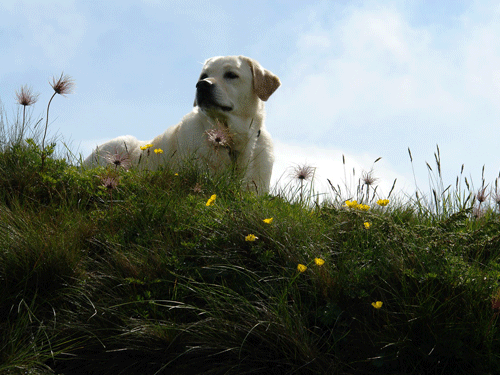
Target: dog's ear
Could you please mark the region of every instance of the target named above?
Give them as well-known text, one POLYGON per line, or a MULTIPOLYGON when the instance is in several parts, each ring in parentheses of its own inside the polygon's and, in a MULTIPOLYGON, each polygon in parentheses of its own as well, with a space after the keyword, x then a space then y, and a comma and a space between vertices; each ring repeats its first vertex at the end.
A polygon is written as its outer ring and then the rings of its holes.
POLYGON ((278 77, 269 71, 265 69, 256 61, 250 58, 243 56, 239 57, 248 63, 252 71, 253 77, 253 81, 254 89, 258 97, 263 101, 267 101, 268 99, 281 84, 281 83, 278 77))

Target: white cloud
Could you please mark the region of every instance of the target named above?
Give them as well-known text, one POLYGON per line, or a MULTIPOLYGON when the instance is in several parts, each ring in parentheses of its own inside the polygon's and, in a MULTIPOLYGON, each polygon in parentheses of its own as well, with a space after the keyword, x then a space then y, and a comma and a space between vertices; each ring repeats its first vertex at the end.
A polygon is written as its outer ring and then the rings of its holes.
POLYGON ((370 154, 353 155, 347 154, 339 150, 322 148, 310 145, 287 144, 275 139, 274 143, 275 161, 272 174, 271 186, 282 187, 299 182, 294 177, 294 168, 306 165, 315 168, 314 183, 314 190, 319 193, 328 195, 332 194, 330 183, 335 187, 340 186, 343 193, 347 193, 344 199, 350 198, 348 191, 354 196, 361 177, 367 172, 373 171, 373 176, 377 178, 377 190, 381 197, 390 192, 395 179, 397 180, 395 192, 403 191, 410 185, 407 177, 396 173, 389 163, 384 158, 374 163, 378 157, 370 154))
POLYGON ((269 109, 269 128, 272 134, 284 144, 299 139, 304 143, 315 144, 328 149, 361 150, 384 157, 399 174, 407 174, 409 167, 406 151, 409 146, 424 168, 417 172, 417 180, 426 182, 427 177, 424 160, 432 161, 435 145, 439 143, 443 156, 443 169, 452 184, 463 162, 474 172, 487 162, 494 179, 500 158, 492 151, 500 141, 500 134, 494 130, 498 128, 500 92, 500 48, 496 42, 500 37, 498 22, 498 5, 481 8, 471 6, 463 16, 444 26, 423 22, 395 7, 387 6, 375 7, 368 3, 357 8, 349 8, 343 17, 330 16, 327 9, 317 8, 313 15, 297 28, 296 52, 287 59, 280 76, 283 84, 269 109))
POLYGON ((363 128, 374 118, 387 118, 417 110, 455 113, 463 107, 447 84, 448 77, 458 74, 446 63, 446 56, 431 47, 431 35, 425 30, 411 27, 401 14, 396 11, 387 9, 379 10, 362 9, 355 11, 344 20, 325 25, 320 31, 315 24, 314 29, 298 37, 296 54, 289 59, 283 80, 284 84, 280 117, 306 120, 305 115, 318 126, 327 128, 342 118, 349 118, 351 123, 363 128))
POLYGON ((300 37, 297 43, 297 48, 300 50, 305 52, 316 53, 319 51, 323 51, 327 50, 331 47, 331 43, 330 38, 327 34, 323 33, 317 34, 313 33, 309 33, 300 37))
POLYGON ((85 17, 76 8, 75 1, 64 1, 33 1, 28 4, 17 1, 11 1, 0 5, 3 9, 4 15, 15 21, 15 26, 23 39, 17 41, 14 56, 24 56, 16 61, 17 66, 29 67, 33 65, 38 65, 40 61, 45 61, 56 67, 64 67, 76 54, 85 35, 87 25, 85 17), (29 59, 26 59, 25 50, 30 50, 29 59))
POLYGON ((472 94, 496 103, 500 102, 500 48, 498 44, 498 40, 500 35, 500 25, 496 22, 492 22, 481 26, 471 31, 470 38, 465 47, 465 64, 467 75, 467 87, 472 94))

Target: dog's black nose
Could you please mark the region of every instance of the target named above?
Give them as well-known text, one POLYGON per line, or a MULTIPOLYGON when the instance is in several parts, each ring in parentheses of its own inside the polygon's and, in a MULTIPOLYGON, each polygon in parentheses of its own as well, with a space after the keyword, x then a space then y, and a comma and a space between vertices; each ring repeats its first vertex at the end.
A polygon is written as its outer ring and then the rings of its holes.
POLYGON ((196 87, 197 89, 201 89, 201 90, 210 88, 214 83, 212 81, 205 79, 204 79, 197 82, 196 87))
POLYGON ((213 82, 207 79, 202 79, 197 82, 196 87, 196 102, 199 107, 206 108, 213 106, 213 82))

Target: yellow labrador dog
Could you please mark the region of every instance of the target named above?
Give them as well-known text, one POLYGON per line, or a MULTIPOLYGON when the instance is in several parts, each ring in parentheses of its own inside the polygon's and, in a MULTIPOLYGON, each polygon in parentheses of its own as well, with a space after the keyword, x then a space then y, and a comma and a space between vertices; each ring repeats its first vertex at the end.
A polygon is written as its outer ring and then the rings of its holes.
POLYGON ((206 59, 196 86, 196 96, 193 110, 182 119, 180 123, 168 129, 164 133, 149 141, 140 141, 132 136, 122 136, 109 141, 97 147, 84 162, 87 166, 104 165, 109 161, 110 155, 127 153, 133 163, 145 168, 154 169, 163 164, 179 166, 188 159, 194 159, 215 170, 235 163, 244 173, 244 182, 248 189, 256 190, 258 194, 268 193, 274 158, 273 153, 273 146, 270 134, 266 131, 264 123, 265 112, 264 103, 280 85, 279 78, 264 68, 255 60, 242 56, 225 56, 206 59))

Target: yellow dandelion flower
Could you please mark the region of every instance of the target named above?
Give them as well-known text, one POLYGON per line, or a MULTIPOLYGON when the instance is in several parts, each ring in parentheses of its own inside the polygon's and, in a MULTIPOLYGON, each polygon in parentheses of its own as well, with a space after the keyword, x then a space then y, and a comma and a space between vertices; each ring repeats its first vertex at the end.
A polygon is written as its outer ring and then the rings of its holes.
POLYGON ((140 146, 140 149, 144 151, 145 150, 149 149, 150 148, 154 146, 151 144, 147 144, 143 146, 140 146))
POLYGON ((355 207, 359 210, 364 211, 368 211, 370 208, 370 206, 363 204, 359 204, 355 207))
POLYGON ((380 309, 382 307, 383 303, 382 301, 375 301, 377 302, 372 302, 372 306, 376 309, 380 309))
POLYGON ((364 222, 364 226, 367 230, 368 229, 371 227, 371 223, 369 222, 364 222))
POLYGON ((175 173, 174 176, 179 176, 179 174, 177 173, 175 173))
POLYGON ((345 203, 347 207, 351 208, 355 208, 359 205, 358 204, 356 200, 352 201, 347 200, 345 203))
POLYGON ((316 265, 321 266, 326 262, 323 259, 319 258, 315 258, 314 261, 316 265))
POLYGON ((208 200, 206 204, 206 206, 210 206, 213 205, 216 199, 216 195, 215 194, 211 196, 208 200))
POLYGON ((263 222, 267 224, 271 224, 273 220, 273 218, 266 218, 268 219, 264 219, 263 222))
POLYGON ((156 149, 153 151, 157 154, 162 154, 163 152, 163 150, 159 148, 157 149, 156 149))
POLYGON ((253 242, 254 241, 259 238, 257 237, 253 234, 250 234, 245 237, 245 241, 253 242))
POLYGON ((307 266, 306 266, 302 264, 298 264, 297 268, 299 272, 303 273, 304 272, 307 270, 307 266))
POLYGON ((377 203, 378 205, 383 207, 388 205, 389 201, 388 199, 381 199, 377 201, 377 203))

